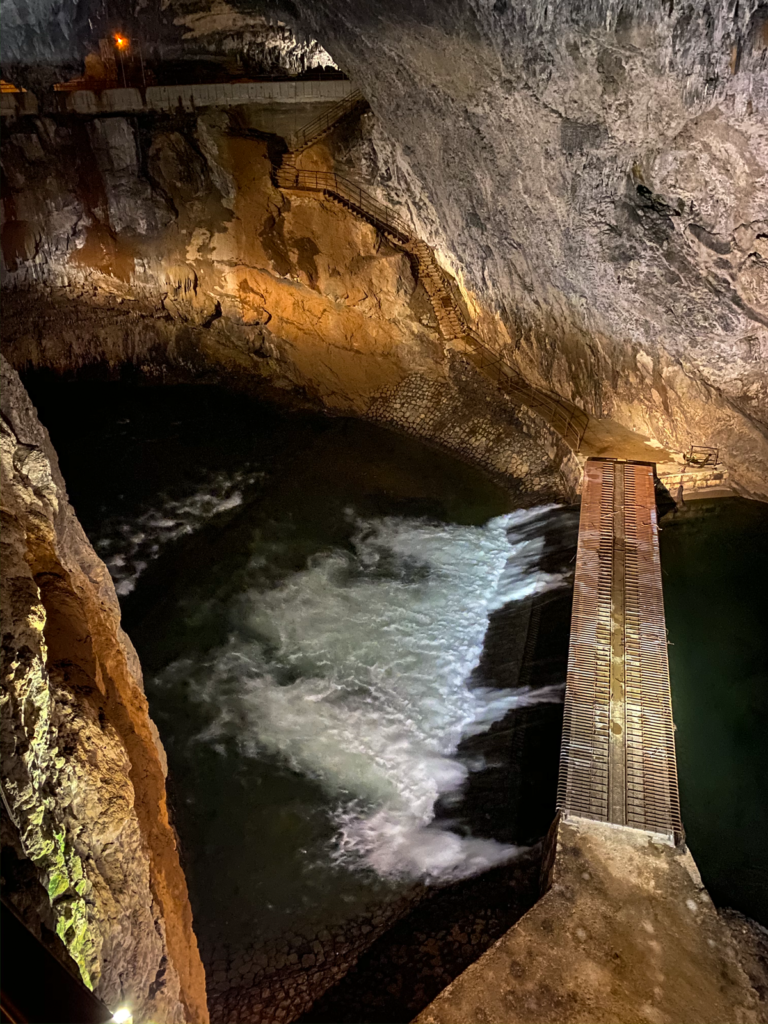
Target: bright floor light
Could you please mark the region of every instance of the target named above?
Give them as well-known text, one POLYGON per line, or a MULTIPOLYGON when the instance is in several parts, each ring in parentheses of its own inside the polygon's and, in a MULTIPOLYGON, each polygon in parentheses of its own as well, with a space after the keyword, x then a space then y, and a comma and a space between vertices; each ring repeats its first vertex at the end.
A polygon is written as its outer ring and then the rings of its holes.
POLYGON ((115 1024, 132 1024, 132 1013, 128 1007, 120 1007, 115 1013, 111 1021, 115 1024))

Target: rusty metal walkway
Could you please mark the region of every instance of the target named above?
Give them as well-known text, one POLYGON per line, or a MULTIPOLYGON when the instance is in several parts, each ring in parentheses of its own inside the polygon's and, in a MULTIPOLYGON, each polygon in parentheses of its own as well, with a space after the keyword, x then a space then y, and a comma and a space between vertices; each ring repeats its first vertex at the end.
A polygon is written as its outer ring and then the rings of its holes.
POLYGON ((659 834, 674 842, 682 837, 658 541, 652 464, 589 459, 586 466, 579 531, 557 805, 563 816, 587 818, 659 834))

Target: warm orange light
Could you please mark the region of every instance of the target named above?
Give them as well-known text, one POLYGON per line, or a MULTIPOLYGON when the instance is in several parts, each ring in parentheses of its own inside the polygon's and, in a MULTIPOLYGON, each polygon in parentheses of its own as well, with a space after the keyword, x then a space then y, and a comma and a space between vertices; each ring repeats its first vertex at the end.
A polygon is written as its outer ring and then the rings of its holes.
POLYGON ((127 47, 128 43, 128 39, 120 35, 115 35, 115 42, 118 49, 123 49, 127 47))

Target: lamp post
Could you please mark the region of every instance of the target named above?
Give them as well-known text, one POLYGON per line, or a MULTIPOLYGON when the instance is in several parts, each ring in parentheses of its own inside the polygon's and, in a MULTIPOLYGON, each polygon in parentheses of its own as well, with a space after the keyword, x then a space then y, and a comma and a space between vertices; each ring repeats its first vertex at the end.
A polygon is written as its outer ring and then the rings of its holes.
POLYGON ((127 88, 127 84, 123 56, 123 51, 129 46, 129 41, 126 37, 119 33, 115 34, 115 45, 118 51, 120 58, 120 62, 124 86, 127 88))

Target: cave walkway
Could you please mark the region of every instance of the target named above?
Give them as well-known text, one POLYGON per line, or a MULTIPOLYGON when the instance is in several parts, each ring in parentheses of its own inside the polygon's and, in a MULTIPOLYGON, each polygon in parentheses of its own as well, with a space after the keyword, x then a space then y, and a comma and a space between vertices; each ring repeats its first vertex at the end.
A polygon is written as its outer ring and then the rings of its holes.
POLYGON ((491 348, 470 325, 454 286, 439 263, 433 250, 425 243, 412 237, 406 224, 357 184, 334 172, 299 168, 297 161, 299 156, 330 132, 338 122, 365 101, 361 93, 354 91, 288 139, 288 150, 275 174, 275 184, 283 190, 318 194, 321 198, 334 202, 372 225, 393 243, 408 253, 424 286, 435 314, 441 334, 447 341, 458 344, 461 354, 513 400, 540 414, 564 439, 575 452, 580 450, 591 419, 588 413, 571 403, 528 384, 503 354, 491 348))
POLYGON ((660 563, 653 464, 589 458, 585 470, 576 565, 557 804, 564 819, 585 818, 657 834, 674 844, 682 838, 660 563))
POLYGON ((354 182, 334 172, 300 168, 298 157, 329 133, 339 121, 366 102, 362 94, 355 89, 287 139, 288 149, 274 175, 274 182, 282 190, 315 195, 340 206, 373 226, 392 243, 407 252, 430 300, 441 334, 450 345, 514 402, 537 413, 560 435, 572 450, 583 455, 653 461, 671 461, 671 453, 653 447, 646 438, 607 418, 598 419, 573 403, 529 383, 509 360, 506 352, 492 348, 471 325, 456 284, 442 268, 433 249, 411 235, 408 225, 354 182))

